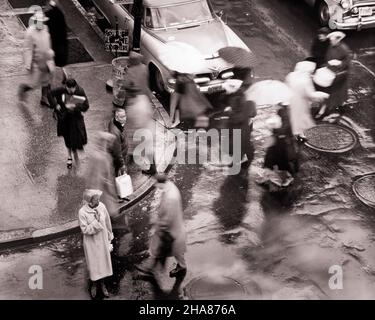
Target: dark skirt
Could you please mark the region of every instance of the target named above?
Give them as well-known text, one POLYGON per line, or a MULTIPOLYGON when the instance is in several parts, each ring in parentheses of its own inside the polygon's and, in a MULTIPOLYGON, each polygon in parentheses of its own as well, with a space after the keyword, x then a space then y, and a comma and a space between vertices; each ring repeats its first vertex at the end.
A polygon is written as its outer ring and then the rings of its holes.
POLYGON ((83 146, 87 144, 87 134, 83 116, 81 115, 78 116, 73 114, 68 114, 62 119, 58 119, 57 128, 57 136, 63 136, 65 144, 68 149, 77 150, 83 150, 83 146))

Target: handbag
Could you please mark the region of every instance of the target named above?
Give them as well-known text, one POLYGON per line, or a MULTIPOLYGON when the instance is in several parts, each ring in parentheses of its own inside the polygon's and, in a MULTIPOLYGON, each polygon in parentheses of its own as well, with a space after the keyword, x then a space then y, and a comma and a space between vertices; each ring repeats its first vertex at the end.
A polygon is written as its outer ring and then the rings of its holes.
POLYGON ((131 178, 127 173, 115 178, 115 181, 117 193, 120 198, 124 198, 128 196, 133 193, 133 187, 131 178))

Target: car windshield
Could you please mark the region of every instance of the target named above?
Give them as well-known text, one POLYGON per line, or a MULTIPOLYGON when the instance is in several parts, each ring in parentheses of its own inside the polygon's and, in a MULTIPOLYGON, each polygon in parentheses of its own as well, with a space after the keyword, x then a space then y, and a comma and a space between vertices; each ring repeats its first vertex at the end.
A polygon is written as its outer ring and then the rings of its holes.
POLYGON ((201 22, 213 19, 212 13, 208 4, 207 1, 198 1, 194 2, 178 4, 171 6, 162 7, 158 8, 150 8, 149 14, 151 14, 149 24, 152 28, 167 28, 180 26, 186 24, 192 24, 201 22))

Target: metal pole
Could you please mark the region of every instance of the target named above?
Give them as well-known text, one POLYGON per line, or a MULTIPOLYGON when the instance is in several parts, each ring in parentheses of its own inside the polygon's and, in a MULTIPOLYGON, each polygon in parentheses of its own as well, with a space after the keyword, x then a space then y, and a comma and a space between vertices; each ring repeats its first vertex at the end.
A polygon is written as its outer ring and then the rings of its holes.
POLYGON ((143 12, 143 0, 134 0, 134 20, 133 39, 132 50, 136 52, 140 52, 141 33, 141 29, 143 12))

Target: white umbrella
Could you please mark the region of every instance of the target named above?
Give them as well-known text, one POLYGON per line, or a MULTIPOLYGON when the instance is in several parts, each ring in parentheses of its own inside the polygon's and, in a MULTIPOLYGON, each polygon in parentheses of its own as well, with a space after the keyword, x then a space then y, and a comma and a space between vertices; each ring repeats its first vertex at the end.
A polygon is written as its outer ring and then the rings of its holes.
POLYGON ((274 80, 264 80, 251 85, 249 89, 245 93, 247 99, 255 102, 258 106, 269 105, 275 105, 279 103, 289 103, 292 93, 288 86, 284 83, 280 81, 274 80))
POLYGON ((185 73, 192 74, 200 71, 203 69, 207 68, 206 62, 204 57, 197 49, 190 45, 182 42, 173 41, 168 43, 164 46, 164 50, 159 57, 162 63, 166 66, 172 71, 176 71, 181 73, 185 73))

